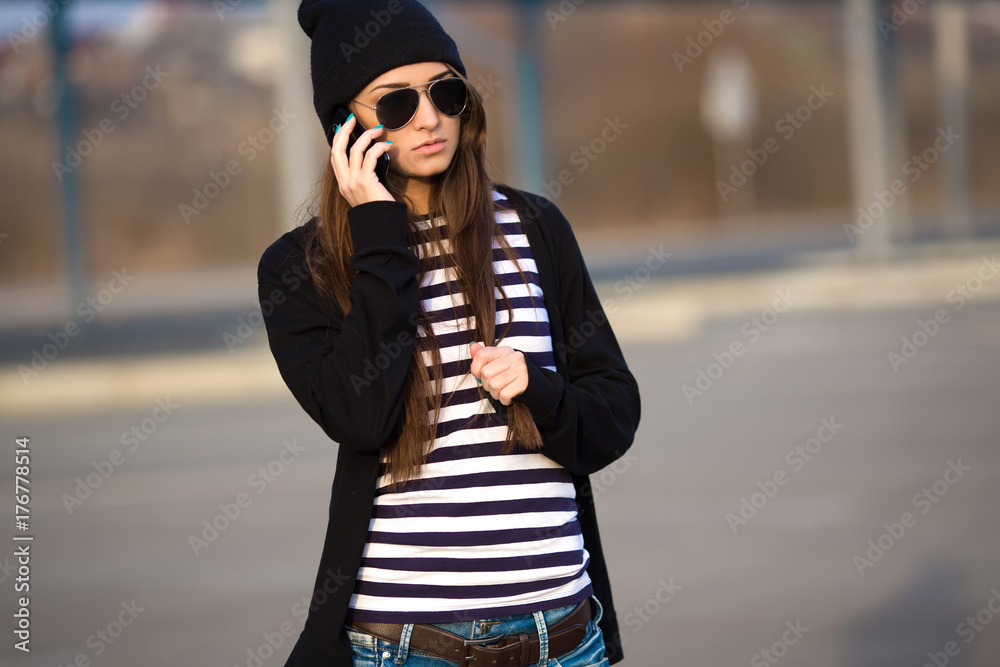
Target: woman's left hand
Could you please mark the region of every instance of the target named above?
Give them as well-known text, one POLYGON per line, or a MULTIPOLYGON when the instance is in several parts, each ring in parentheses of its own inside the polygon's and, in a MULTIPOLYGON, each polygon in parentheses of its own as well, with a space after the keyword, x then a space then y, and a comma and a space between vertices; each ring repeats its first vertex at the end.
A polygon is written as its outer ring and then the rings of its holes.
POLYGON ((479 380, 492 397, 505 405, 510 405, 512 400, 526 389, 528 382, 527 367, 523 353, 508 346, 484 346, 479 343, 471 343, 470 350, 472 359, 470 371, 475 378, 479 380))

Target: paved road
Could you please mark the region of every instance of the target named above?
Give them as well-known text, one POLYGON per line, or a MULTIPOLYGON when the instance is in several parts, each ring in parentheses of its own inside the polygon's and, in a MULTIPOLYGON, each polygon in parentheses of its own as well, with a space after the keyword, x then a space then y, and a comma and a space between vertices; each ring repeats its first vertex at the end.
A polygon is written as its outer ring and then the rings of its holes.
MULTIPOLYGON (((895 373, 886 357, 935 313, 933 307, 788 311, 755 339, 744 315, 710 319, 692 339, 626 343, 626 353, 643 389, 643 415, 637 442, 618 470, 596 475, 598 509, 620 622, 626 638, 626 666, 807 664, 811 667, 922 667, 934 654, 939 664, 992 667, 1000 663, 1000 613, 1000 568, 1000 446, 1000 302, 982 300, 958 311, 895 373), (738 340, 746 350, 725 369, 709 366, 738 340), (700 370, 715 378, 702 394, 685 396, 682 387, 697 381, 700 370)), ((258 650, 268 635, 302 625, 296 606, 310 590, 321 548, 336 448, 286 394, 205 406, 178 397, 116 412, 52 414, 5 423, 2 437, 32 436, 33 462, 33 649, 29 656, 13 652, 7 630, 0 662, 34 667, 70 665, 82 655, 90 664, 129 667, 282 665, 290 639, 274 652, 258 650), (230 526, 195 555, 190 538, 242 492, 252 499, 230 526), (114 448, 122 451, 121 465, 70 513, 63 504, 81 478, 103 466, 114 448), (269 481, 253 473, 276 459, 287 441, 303 449, 269 481), (143 439, 120 440, 135 425, 143 439)), ((13 610, 9 578, 0 607, 8 620, 13 610)), ((0 492, 9 500, 12 486, 4 480, 0 492)))

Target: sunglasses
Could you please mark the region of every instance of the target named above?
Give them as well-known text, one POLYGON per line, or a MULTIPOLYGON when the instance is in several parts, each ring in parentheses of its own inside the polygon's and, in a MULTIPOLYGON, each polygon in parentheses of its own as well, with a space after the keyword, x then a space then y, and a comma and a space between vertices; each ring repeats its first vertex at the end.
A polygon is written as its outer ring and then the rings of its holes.
POLYGON ((468 90, 464 81, 458 77, 448 77, 389 91, 378 98, 374 107, 358 102, 357 103, 374 110, 378 121, 389 131, 395 131, 407 125, 413 118, 418 108, 420 92, 415 87, 430 84, 425 91, 436 109, 448 117, 456 117, 465 110, 468 99, 468 90))

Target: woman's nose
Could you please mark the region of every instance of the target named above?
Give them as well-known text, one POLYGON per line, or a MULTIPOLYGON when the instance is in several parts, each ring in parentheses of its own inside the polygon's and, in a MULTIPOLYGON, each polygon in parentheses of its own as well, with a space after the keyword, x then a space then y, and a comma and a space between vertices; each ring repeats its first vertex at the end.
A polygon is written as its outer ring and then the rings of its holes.
POLYGON ((430 99, 428 89, 420 90, 418 107, 414 120, 415 124, 422 127, 435 127, 439 124, 439 119, 437 110, 430 99))

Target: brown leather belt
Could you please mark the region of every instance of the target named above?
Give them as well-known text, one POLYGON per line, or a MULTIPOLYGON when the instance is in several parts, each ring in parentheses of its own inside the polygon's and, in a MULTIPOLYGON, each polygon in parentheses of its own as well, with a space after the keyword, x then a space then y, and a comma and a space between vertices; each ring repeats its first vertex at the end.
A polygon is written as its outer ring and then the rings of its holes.
MULTIPOLYGON (((515 635, 500 634, 468 639, 430 624, 414 624, 409 642, 409 650, 415 650, 458 663, 464 667, 526 667, 538 663, 540 656, 540 646, 538 633, 519 633, 515 635)), ((548 659, 568 653, 577 647, 586 635, 588 622, 592 619, 589 598, 585 598, 570 613, 548 627, 548 659)), ((399 645, 404 625, 400 624, 365 622, 347 624, 360 631, 395 644, 399 645)))

